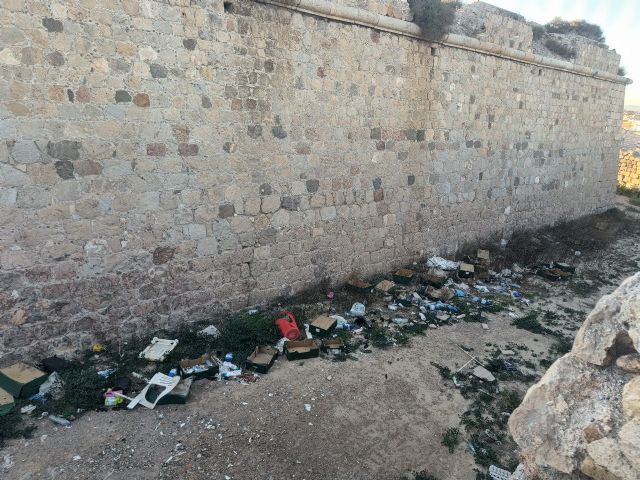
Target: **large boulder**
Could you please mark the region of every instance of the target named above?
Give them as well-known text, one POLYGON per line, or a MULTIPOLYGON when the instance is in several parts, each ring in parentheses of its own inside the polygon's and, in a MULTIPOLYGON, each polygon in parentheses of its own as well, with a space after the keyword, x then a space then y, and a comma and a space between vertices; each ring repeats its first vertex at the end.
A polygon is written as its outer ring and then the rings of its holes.
POLYGON ((639 480, 640 476, 639 444, 640 432, 640 376, 631 368, 626 368, 638 353, 637 349, 640 345, 640 273, 628 279, 614 292, 600 300, 579 331, 571 351, 553 364, 539 382, 530 388, 519 407, 512 414, 509 421, 510 432, 520 448, 523 463, 531 478, 552 479, 639 480), (633 355, 618 361, 622 355, 633 355))

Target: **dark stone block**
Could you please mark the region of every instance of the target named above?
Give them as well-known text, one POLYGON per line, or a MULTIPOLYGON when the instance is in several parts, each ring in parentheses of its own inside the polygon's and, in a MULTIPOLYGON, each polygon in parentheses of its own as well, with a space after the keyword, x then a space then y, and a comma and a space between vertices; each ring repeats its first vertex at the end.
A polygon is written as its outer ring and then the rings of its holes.
POLYGON ((279 125, 275 125, 277 126, 272 127, 272 134, 274 137, 279 139, 283 139, 287 137, 287 133, 283 128, 283 127, 279 125))
POLYGON ((426 133, 424 129, 423 131, 422 129, 420 130, 416 130, 416 140, 419 142, 425 141, 426 137, 426 133))
POLYGON ((287 210, 294 211, 299 209, 301 201, 299 197, 289 196, 285 197, 283 197, 281 203, 281 207, 287 210))
POLYGON ((151 74, 153 78, 166 78, 168 73, 167 68, 162 65, 158 64, 151 64, 149 68, 151 74))
POLYGON ((377 189, 379 190, 374 190, 373 199, 374 197, 374 202, 379 202, 383 200, 384 198, 384 193, 383 189, 377 189))
POLYGON ((271 185, 267 183, 264 183, 260 185, 259 190, 259 194, 262 195, 271 195, 273 191, 271 185))
POLYGON ((165 156, 166 152, 166 145, 162 143, 154 143, 150 144, 147 144, 147 155, 152 156, 165 156))
POLYGON ((204 96, 202 96, 201 99, 201 103, 202 107, 208 109, 212 107, 212 105, 211 101, 208 97, 204 96))
POLYGON ((178 146, 178 151, 181 156, 194 156, 198 154, 199 152, 199 148, 197 144, 180 143, 178 146))
POLYGON ((309 193, 314 193, 318 191, 319 187, 319 180, 318 180, 312 179, 314 180, 307 180, 306 183, 306 188, 309 193))
POLYGON ((233 217, 235 213, 235 208, 233 204, 227 203, 228 204, 223 204, 219 205, 218 216, 223 219, 226 218, 233 217))
POLYGON ((465 142, 465 146, 468 148, 473 148, 473 146, 474 142, 472 140, 468 140, 465 142))
POLYGON ((48 155, 54 158, 61 160, 77 160, 79 157, 79 150, 82 146, 81 142, 64 140, 57 142, 48 142, 47 147, 47 151, 48 155))
POLYGON ((410 186, 415 184, 415 176, 413 175, 409 175, 407 178, 407 184, 410 186))
POLYGON ((376 148, 378 151, 382 151, 385 150, 385 142, 381 140, 376 142, 376 148))
POLYGON ((381 178, 377 177, 372 182, 374 189, 378 190, 379 189, 382 187, 382 182, 381 178))
POLYGON ((374 139, 379 140, 381 139, 381 129, 379 128, 374 128, 370 129, 370 139, 374 139))
POLYGON ((481 148, 482 146, 482 142, 478 140, 477 139, 474 143, 474 148, 481 148))
POLYGON ((56 161, 54 165, 57 173, 62 179, 74 179, 74 167, 72 162, 67 160, 59 160, 61 161, 56 161))
POLYGON ((67 89, 67 94, 69 101, 73 103, 75 99, 75 95, 72 89, 67 89))
POLYGON ((250 125, 248 126, 247 127, 247 133, 250 138, 255 139, 256 139, 262 136, 262 126, 260 125, 250 125))
POLYGON ((183 45, 187 50, 191 50, 191 51, 195 49, 197 41, 194 39, 183 39, 183 45))
POLYGON ((157 247, 153 252, 153 261, 154 265, 161 265, 167 262, 172 259, 176 252, 176 249, 173 247, 157 247))
POLYGON ((50 53, 45 57, 50 65, 55 66, 61 66, 65 64, 65 59, 62 53, 58 51, 55 51, 50 53))
POLYGON ((42 18, 42 25, 50 32, 62 32, 63 30, 63 25, 61 21, 51 18, 42 18))
POLYGON ((116 103, 126 103, 131 102, 132 98, 130 94, 125 90, 116 90, 115 95, 115 99, 116 103))

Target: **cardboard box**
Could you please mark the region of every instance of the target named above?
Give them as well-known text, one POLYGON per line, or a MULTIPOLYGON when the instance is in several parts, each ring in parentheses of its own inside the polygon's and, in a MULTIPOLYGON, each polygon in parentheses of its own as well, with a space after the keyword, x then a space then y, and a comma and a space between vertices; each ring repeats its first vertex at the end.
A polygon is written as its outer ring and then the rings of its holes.
POLYGON ((442 270, 432 268, 426 273, 422 274, 422 278, 423 282, 433 286, 437 288, 444 286, 448 277, 446 273, 442 270))
POLYGON ((336 351, 343 352, 344 350, 344 341, 340 338, 331 338, 329 339, 323 339, 321 345, 322 350, 326 352, 332 351, 336 351))
POLYGON ((477 258, 483 263, 488 263, 490 260, 490 253, 488 250, 478 249, 477 252, 477 258))
POLYGON ((278 355, 278 350, 270 346, 257 346, 254 351, 247 359, 245 365, 247 369, 252 369, 261 374, 266 374, 273 365, 278 355))
POLYGON ((405 285, 409 284, 412 280, 415 274, 415 272, 411 270, 407 269, 400 269, 393 274, 393 278, 396 283, 405 285))
POLYGON ((14 397, 8 392, 0 387, 0 417, 12 411, 15 405, 14 397))
POLYGON ((395 288, 395 284, 392 282, 388 280, 382 280, 375 286, 375 290, 382 293, 386 294, 388 293, 395 288))
POLYGON ((19 398, 27 398, 39 392, 39 386, 49 378, 47 374, 36 368, 23 363, 18 363, 0 370, 0 388, 5 390, 14 397, 19 398))
POLYGON ((474 265, 467 263, 460 263, 458 274, 459 277, 464 278, 468 278, 473 276, 475 272, 475 270, 474 265))
POLYGON ((285 353, 288 360, 294 360, 312 358, 318 357, 320 350, 317 343, 312 339, 304 339, 306 340, 290 341, 285 342, 284 347, 285 353))
POLYGON ((371 284, 368 283, 356 277, 353 277, 347 281, 346 288, 350 290, 354 291, 358 293, 367 293, 371 288, 371 284))
POLYGON ((181 372, 181 376, 185 378, 193 376, 196 379, 207 378, 212 379, 219 373, 219 367, 217 362, 211 358, 210 354, 205 354, 195 359, 184 359, 179 362, 181 372))
POLYGON ((326 315, 322 315, 317 317, 309 324, 309 328, 310 332, 316 335, 322 336, 330 334, 335 328, 337 324, 337 320, 326 315))

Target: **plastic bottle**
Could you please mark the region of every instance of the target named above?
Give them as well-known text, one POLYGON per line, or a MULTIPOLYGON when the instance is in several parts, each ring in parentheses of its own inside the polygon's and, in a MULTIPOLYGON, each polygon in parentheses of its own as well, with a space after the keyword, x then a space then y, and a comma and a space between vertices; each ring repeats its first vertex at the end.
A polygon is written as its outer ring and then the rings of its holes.
POLYGON ((65 427, 69 427, 71 426, 71 422, 66 419, 65 418, 54 415, 49 415, 48 418, 53 422, 57 424, 65 427))

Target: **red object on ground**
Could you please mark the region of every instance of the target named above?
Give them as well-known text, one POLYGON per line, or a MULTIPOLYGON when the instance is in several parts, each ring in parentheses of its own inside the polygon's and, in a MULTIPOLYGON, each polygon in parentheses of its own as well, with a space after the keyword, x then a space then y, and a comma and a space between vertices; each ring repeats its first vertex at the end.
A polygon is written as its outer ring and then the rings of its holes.
POLYGON ((290 340, 297 340, 300 336, 300 331, 297 325, 296 320, 293 314, 289 311, 284 311, 280 314, 284 316, 283 317, 276 319, 275 323, 282 336, 290 340))

